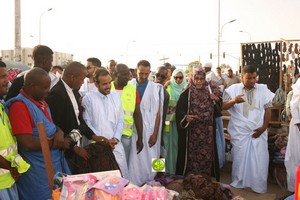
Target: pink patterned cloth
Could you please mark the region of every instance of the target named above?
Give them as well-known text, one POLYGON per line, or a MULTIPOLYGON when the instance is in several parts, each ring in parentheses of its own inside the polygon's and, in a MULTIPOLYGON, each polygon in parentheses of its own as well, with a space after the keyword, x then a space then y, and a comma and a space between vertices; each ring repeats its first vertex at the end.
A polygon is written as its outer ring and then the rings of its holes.
POLYGON ((9 81, 13 81, 17 76, 18 74, 22 72, 23 71, 17 68, 12 68, 8 70, 7 71, 9 81))

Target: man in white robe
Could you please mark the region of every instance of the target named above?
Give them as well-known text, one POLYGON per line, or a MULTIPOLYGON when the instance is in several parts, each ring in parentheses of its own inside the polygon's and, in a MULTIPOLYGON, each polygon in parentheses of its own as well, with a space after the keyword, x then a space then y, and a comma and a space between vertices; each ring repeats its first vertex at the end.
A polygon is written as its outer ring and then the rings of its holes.
POLYGON ((235 84, 226 89, 223 96, 223 109, 228 110, 231 116, 227 129, 231 137, 233 162, 232 167, 232 181, 231 186, 238 188, 245 188, 250 187, 254 192, 261 193, 265 193, 267 190, 267 182, 269 158, 267 138, 268 138, 267 129, 271 114, 272 101, 274 94, 263 84, 256 84, 256 67, 252 66, 244 66, 242 74, 242 83, 235 84))
POLYGON ((285 157, 285 165, 287 173, 287 178, 288 190, 292 192, 296 191, 295 190, 295 186, 296 172, 297 168, 300 163, 300 109, 300 80, 299 78, 295 84, 290 87, 292 87, 293 95, 290 104, 290 108, 292 117, 289 126, 289 131, 288 142, 285 157))
POLYGON ((121 100, 119 94, 115 91, 111 91, 111 78, 108 71, 104 69, 97 69, 94 74, 94 78, 95 84, 99 91, 90 91, 84 96, 82 101, 82 105, 85 109, 83 116, 86 123, 93 131, 97 136, 101 136, 105 138, 103 142, 109 143, 112 149, 123 176, 124 178, 128 179, 128 171, 125 153, 121 140, 121 138, 123 131, 124 112, 122 106, 121 100))
POLYGON ((148 80, 150 72, 150 63, 145 60, 141 60, 137 65, 137 79, 133 79, 131 83, 136 85, 141 99, 140 105, 140 109, 142 114, 143 122, 143 138, 144 148, 138 155, 136 149, 136 143, 138 136, 135 129, 132 136, 131 149, 128 166, 129 169, 130 181, 135 184, 139 186, 154 179, 156 172, 152 172, 152 159, 156 159, 160 157, 161 135, 163 105, 164 95, 162 86, 148 80))

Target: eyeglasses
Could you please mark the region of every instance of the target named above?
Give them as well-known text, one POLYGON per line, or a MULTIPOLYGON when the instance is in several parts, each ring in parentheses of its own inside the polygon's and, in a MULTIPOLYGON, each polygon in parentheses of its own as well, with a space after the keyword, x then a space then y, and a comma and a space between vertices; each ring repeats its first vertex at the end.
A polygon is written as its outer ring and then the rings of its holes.
POLYGON ((183 78, 183 76, 174 76, 175 81, 177 79, 178 79, 182 80, 183 78))
POLYGON ((202 77, 201 77, 197 77, 193 79, 196 81, 202 81, 206 79, 202 77))
POLYGON ((163 79, 167 78, 166 77, 166 75, 157 73, 154 75, 157 77, 161 77, 163 79))

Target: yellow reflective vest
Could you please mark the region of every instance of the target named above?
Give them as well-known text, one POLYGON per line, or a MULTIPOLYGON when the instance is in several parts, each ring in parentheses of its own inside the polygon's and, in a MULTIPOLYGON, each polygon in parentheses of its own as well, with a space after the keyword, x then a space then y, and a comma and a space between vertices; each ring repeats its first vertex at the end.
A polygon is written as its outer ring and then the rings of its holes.
MULTIPOLYGON (((5 159, 11 163, 11 167, 16 167, 19 173, 23 173, 27 171, 29 169, 30 165, 25 162, 22 157, 18 154, 17 147, 17 143, 15 137, 13 137, 11 131, 11 127, 9 119, 5 111, 4 110, 4 106, 0 102, 0 155, 5 159)), ((2 168, 0 168, 0 189, 10 188, 15 182, 15 181, 12 177, 10 171, 2 168)))
MULTIPOLYGON (((132 136, 133 132, 133 127, 134 121, 133 114, 135 109, 136 101, 136 88, 135 86, 131 84, 128 84, 123 88, 121 97, 122 105, 124 112, 124 122, 123 135, 130 136, 132 136)), ((115 87, 114 82, 112 82, 111 86, 111 90, 116 90, 115 87)))

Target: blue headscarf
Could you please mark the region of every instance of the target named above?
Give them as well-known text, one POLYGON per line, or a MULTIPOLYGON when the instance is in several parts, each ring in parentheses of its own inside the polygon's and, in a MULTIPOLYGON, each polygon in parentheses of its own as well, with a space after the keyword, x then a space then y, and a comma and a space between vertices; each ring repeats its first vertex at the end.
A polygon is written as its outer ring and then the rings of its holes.
POLYGON ((177 102, 181 93, 182 93, 183 89, 187 82, 186 79, 186 72, 185 74, 184 70, 180 69, 175 69, 172 74, 170 82, 171 92, 171 99, 176 101, 177 102), (174 76, 178 73, 180 72, 181 74, 182 72, 183 80, 181 84, 177 84, 175 81, 174 76))

